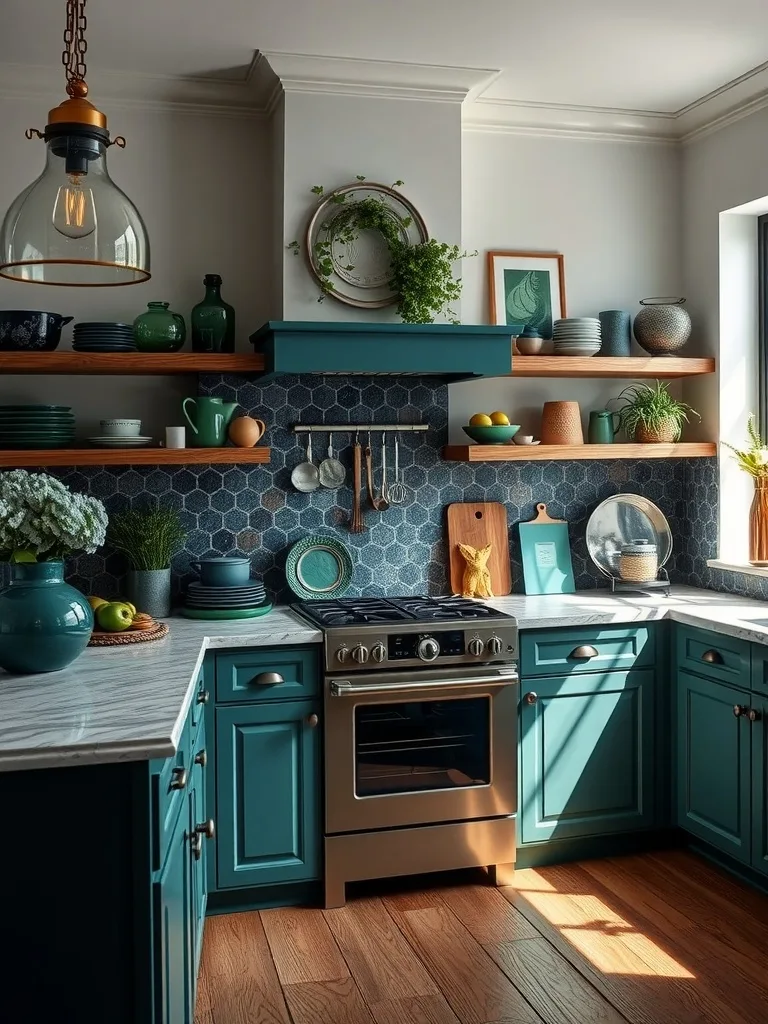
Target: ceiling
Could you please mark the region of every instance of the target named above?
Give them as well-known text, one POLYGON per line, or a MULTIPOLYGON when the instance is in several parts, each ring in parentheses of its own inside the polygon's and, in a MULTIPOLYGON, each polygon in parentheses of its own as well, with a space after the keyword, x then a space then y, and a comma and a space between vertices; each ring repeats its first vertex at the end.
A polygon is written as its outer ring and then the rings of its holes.
MULTIPOLYGON (((90 67, 156 75, 238 77, 258 50, 500 70, 485 93, 488 99, 569 106, 578 105, 673 113, 768 61, 768 3, 764 0, 617 0, 551 0, 538 4, 507 0, 244 0, 90 0, 87 8, 90 67)), ((64 18, 64 0, 3 0, 3 32, 0 36, 0 64, 58 65, 64 18)))

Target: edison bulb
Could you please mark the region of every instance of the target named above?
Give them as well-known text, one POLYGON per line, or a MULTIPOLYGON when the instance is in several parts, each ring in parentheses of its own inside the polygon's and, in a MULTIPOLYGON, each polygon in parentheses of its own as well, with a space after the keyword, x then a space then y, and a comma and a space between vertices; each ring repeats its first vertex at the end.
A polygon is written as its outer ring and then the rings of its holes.
POLYGON ((85 175, 78 173, 67 174, 68 184, 59 188, 57 194, 53 212, 53 225, 60 234, 73 239, 85 238, 96 229, 96 215, 93 191, 82 183, 85 175))

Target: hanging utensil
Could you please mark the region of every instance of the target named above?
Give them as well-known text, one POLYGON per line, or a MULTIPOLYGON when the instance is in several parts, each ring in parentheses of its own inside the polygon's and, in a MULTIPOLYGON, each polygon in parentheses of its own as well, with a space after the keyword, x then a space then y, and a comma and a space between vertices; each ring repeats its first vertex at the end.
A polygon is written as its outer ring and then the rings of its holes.
POLYGON ((307 433, 307 453, 306 460, 295 467, 291 474, 291 481, 296 490, 305 493, 316 491, 320 485, 320 478, 318 468, 313 464, 311 437, 311 432, 307 433))
POLYGON ((359 437, 356 437, 353 453, 353 503, 351 524, 350 528, 352 533, 360 533, 365 530, 365 526, 362 513, 361 504, 362 472, 362 451, 359 437))
POLYGON ((388 489, 387 496, 390 503, 396 505, 404 503, 406 496, 406 491, 404 486, 400 479, 399 452, 399 440, 396 433, 394 441, 394 483, 388 489))
POLYGON ((344 482, 346 475, 346 471, 343 465, 334 455, 332 443, 332 433, 329 432, 329 438, 327 454, 325 459, 321 462, 318 470, 320 483, 324 488, 331 489, 338 489, 344 482))
POLYGON ((386 431, 382 435, 382 470, 381 485, 377 501, 377 507, 379 511, 386 511, 390 506, 388 498, 388 491, 386 477, 386 431))

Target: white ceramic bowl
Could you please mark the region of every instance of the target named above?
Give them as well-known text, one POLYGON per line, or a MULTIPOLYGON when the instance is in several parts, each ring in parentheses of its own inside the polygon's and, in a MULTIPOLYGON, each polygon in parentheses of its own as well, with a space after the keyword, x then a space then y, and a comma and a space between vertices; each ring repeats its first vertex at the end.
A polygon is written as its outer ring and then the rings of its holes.
POLYGON ((127 419, 111 419, 100 421, 101 432, 103 436, 126 437, 139 436, 141 428, 141 420, 127 419))
POLYGON ((535 443, 534 435, 521 435, 518 433, 513 439, 515 444, 520 445, 530 445, 535 443))
POLYGON ((544 344, 544 339, 540 338, 530 338, 518 337, 516 341, 516 346, 521 355, 535 355, 540 353, 544 344))

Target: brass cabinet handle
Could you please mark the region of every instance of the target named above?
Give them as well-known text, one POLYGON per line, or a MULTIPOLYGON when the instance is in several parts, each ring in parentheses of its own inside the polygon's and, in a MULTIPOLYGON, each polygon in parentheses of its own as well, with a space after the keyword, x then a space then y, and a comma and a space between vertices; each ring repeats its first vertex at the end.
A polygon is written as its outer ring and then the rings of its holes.
POLYGON ((310 728, 316 728, 319 723, 319 716, 314 713, 308 716, 306 721, 310 728))
POLYGON ((723 660, 722 655, 716 650, 711 649, 704 652, 701 656, 701 660, 709 664, 718 665, 723 665, 723 660))
POLYGON ((200 823, 196 825, 194 830, 196 834, 203 836, 207 839, 210 840, 214 839, 215 835, 215 823, 213 819, 208 819, 204 822, 200 823))
POLYGON ((263 686, 271 686, 285 683, 285 679, 280 673, 274 672, 262 672, 255 677, 253 681, 256 685, 263 686))
POLYGON ((749 710, 747 706, 737 704, 732 707, 733 715, 737 718, 747 715, 749 710))
POLYGON ((198 693, 197 698, 197 705, 204 705, 208 704, 210 699, 210 695, 207 690, 203 690, 198 693))
POLYGON ((586 660, 598 656, 599 652, 594 646, 588 645, 582 645, 577 647, 570 653, 569 657, 575 659, 586 660))
POLYGON ((538 694, 532 691, 525 694, 524 698, 525 702, 529 705, 535 705, 538 700, 538 694))
POLYGON ((187 769, 177 767, 172 770, 172 778, 170 784, 170 789, 175 790, 182 790, 186 788, 188 777, 187 769))
POLYGON ((761 720, 761 712, 754 708, 750 708, 747 712, 747 717, 750 722, 755 722, 761 720))
POLYGON ((196 754, 194 758, 194 762, 204 768, 207 766, 207 754, 205 748, 196 754))

